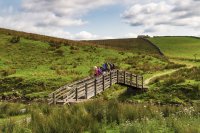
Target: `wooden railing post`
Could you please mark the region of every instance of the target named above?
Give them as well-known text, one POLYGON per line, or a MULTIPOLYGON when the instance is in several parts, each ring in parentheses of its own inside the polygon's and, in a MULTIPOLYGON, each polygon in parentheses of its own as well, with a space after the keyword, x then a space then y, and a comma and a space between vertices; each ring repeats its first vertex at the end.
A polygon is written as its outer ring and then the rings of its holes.
POLYGON ((53 104, 55 105, 56 104, 56 100, 55 93, 53 93, 53 104))
POLYGON ((78 88, 76 86, 76 102, 78 99, 78 88))
POLYGON ((119 70, 117 70, 117 83, 119 83, 119 70))
POLYGON ((85 98, 88 99, 88 95, 87 90, 88 92, 87 88, 88 90, 87 83, 85 83, 85 98))
POLYGON ((112 72, 110 70, 110 88, 112 85, 112 72))
POLYGON ((130 84, 132 87, 132 76, 133 76, 131 72, 130 77, 130 84))
POLYGON ((105 78, 103 74, 102 79, 103 91, 105 90, 105 78))
POLYGON ((124 71, 124 84, 126 84, 126 71, 124 71))
POLYGON ((97 93, 97 84, 96 86, 97 79, 95 77, 94 84, 94 93, 95 97, 97 93))
POLYGON ((136 88, 138 88, 138 75, 136 75, 136 88))
POLYGON ((143 75, 142 78, 142 90, 144 86, 143 81, 143 75))

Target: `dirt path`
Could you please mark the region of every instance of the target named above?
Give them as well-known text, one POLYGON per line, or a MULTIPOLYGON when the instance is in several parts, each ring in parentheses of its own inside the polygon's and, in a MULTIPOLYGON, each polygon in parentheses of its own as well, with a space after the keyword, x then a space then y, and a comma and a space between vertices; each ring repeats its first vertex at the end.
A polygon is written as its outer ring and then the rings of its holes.
MULTIPOLYGON (((144 85, 147 86, 149 86, 147 85, 151 82, 150 81, 158 77, 165 75, 171 74, 181 69, 183 69, 181 68, 177 68, 179 69, 175 69, 166 71, 156 74, 149 78, 144 81, 144 85)), ((195 65, 189 64, 184 64, 187 66, 183 68, 185 68, 188 68, 189 69, 193 67, 195 65)))
POLYGON ((180 69, 176 69, 172 70, 166 71, 156 74, 149 78, 144 81, 144 85, 148 86, 147 85, 151 82, 150 81, 156 78, 161 76, 170 74, 175 72, 179 70, 180 69))

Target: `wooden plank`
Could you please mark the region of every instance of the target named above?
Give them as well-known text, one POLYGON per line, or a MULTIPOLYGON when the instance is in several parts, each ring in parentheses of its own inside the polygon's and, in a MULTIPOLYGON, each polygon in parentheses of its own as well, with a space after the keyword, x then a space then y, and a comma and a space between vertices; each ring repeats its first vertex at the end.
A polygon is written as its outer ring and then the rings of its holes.
POLYGON ((117 83, 117 79, 114 79, 113 82, 113 84, 116 84, 117 83))
POLYGON ((96 81, 97 84, 102 82, 102 79, 99 79, 97 80, 96 81))
POLYGON ((102 85, 103 81, 102 82, 96 83, 96 86, 102 85))
POLYGON ((60 93, 55 95, 55 98, 58 99, 62 98, 63 96, 63 95, 67 94, 70 90, 66 90, 61 92, 60 93))
POLYGON ((105 84, 105 89, 106 89, 110 87, 110 84, 108 83, 109 84, 105 84))
POLYGON ((94 86, 94 82, 91 84, 87 84, 88 86, 88 88, 94 86))
POLYGON ((93 84, 94 83, 94 79, 87 81, 88 86, 89 84, 93 84))
POLYGON ((110 83, 110 80, 105 80, 104 84, 105 82, 105 84, 110 83))
POLYGON ((103 85, 99 85, 101 86, 97 86, 97 90, 103 90, 103 85))
POLYGON ((95 95, 94 94, 94 90, 88 90, 88 95, 91 94, 95 95))

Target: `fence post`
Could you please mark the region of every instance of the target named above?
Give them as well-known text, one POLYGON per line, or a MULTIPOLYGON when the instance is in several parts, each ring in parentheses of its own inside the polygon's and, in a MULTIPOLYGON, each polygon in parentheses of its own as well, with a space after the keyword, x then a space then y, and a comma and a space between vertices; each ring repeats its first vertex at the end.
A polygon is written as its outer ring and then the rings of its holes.
POLYGON ((136 75, 136 88, 138 88, 138 75, 136 75))
POLYGON ((110 88, 112 85, 112 72, 110 70, 110 88))
POLYGON ((133 76, 131 72, 130 77, 130 84, 132 87, 132 76, 133 76))
POLYGON ((78 99, 78 88, 76 86, 76 102, 78 99))
POLYGON ((105 83, 105 78, 103 74, 102 79, 103 77, 102 81, 103 89, 103 92, 105 88, 105 84, 104 81, 105 83))
POLYGON ((119 70, 117 70, 117 83, 119 83, 119 70))
POLYGON ((124 71, 124 84, 126 84, 126 71, 124 71))
POLYGON ((97 86, 96 85, 97 79, 95 77, 94 84, 94 93, 95 97, 97 93, 97 86))
POLYGON ((56 102, 55 93, 53 93, 53 103, 55 106, 56 102))
POLYGON ((142 91, 144 86, 143 81, 143 75, 142 77, 142 91))
POLYGON ((87 83, 85 83, 85 84, 85 98, 88 99, 88 98, 87 90, 88 92, 87 88, 88 90, 87 83))

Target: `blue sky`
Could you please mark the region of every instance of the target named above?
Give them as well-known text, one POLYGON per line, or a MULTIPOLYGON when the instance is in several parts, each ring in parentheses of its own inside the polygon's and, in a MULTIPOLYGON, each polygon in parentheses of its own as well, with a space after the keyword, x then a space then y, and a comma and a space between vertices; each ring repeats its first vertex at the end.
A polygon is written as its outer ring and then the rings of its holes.
POLYGON ((0 27, 23 31, 71 39, 77 39, 75 40, 84 39, 123 38, 134 37, 140 34, 159 35, 187 35, 200 36, 200 0, 183 0, 185 1, 177 0, 143 0, 142 2, 139 0, 75 0, 6 0, 0 0, 0 27))

